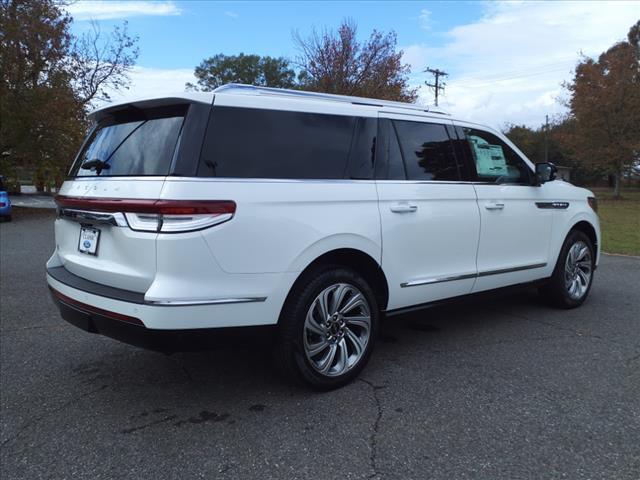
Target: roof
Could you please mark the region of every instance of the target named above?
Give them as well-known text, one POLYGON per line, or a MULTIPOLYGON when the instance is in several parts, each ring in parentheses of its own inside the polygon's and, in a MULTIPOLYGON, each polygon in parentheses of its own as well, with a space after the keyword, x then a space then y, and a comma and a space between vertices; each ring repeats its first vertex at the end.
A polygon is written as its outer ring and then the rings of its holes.
POLYGON ((448 113, 436 107, 424 105, 393 101, 368 98, 313 92, 301 90, 284 89, 231 83, 216 88, 212 93, 226 93, 246 95, 285 97, 324 102, 333 102, 350 103, 355 105, 359 105, 379 107, 388 107, 448 115, 448 113))
MULTIPOLYGON (((161 96, 147 96, 131 98, 103 105, 90 113, 89 118, 96 122, 113 112, 127 106, 142 108, 148 108, 180 102, 202 103, 211 105, 215 95, 230 99, 235 98, 239 100, 244 97, 245 101, 239 104, 251 104, 250 99, 260 97, 263 101, 257 103, 274 106, 281 100, 288 100, 308 102, 309 107, 315 104, 315 109, 321 110, 331 105, 331 110, 340 111, 344 114, 350 111, 344 108, 350 105, 375 112, 382 107, 399 113, 427 113, 431 115, 450 115, 437 107, 425 105, 350 96, 305 91, 301 90, 283 89, 231 83, 217 88, 212 92, 183 92, 161 96)), ((230 100, 233 104, 237 101, 230 100)), ((227 102, 220 101, 223 105, 227 102)))

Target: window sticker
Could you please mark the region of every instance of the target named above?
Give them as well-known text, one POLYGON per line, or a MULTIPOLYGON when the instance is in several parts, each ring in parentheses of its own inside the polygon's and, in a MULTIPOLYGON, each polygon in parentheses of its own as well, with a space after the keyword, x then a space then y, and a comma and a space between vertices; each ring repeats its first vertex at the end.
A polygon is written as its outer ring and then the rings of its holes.
POLYGON ((502 176, 508 174, 506 159, 501 145, 494 145, 490 144, 483 139, 477 136, 470 136, 469 139, 473 149, 476 161, 476 167, 478 175, 483 176, 502 176))

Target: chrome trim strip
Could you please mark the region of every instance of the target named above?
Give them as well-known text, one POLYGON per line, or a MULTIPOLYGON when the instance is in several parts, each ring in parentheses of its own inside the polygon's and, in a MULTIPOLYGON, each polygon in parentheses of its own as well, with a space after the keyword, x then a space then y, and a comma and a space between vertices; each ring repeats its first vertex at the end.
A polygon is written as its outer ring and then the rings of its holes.
POLYGON ((206 300, 157 300, 145 301, 145 304, 159 306, 196 306, 209 305, 232 304, 245 303, 262 302, 266 301, 267 297, 239 297, 235 298, 226 298, 206 300))
POLYGON ((532 269, 542 268, 547 266, 547 262, 541 263, 521 266, 508 268, 479 272, 477 277, 482 277, 487 276, 514 272, 532 269))
POLYGON ((515 272, 526 270, 546 267, 548 263, 537 263, 539 264, 534 264, 508 268, 503 269, 491 270, 476 273, 459 275, 444 277, 435 277, 404 282, 400 284, 401 288, 425 285, 439 283, 468 279, 515 272))
POLYGON ((82 223, 103 224, 107 224, 120 227, 125 227, 128 225, 123 214, 118 212, 112 213, 87 211, 67 208, 58 208, 58 217, 77 222, 82 223))
POLYGON ((417 286, 438 283, 454 281, 466 279, 476 278, 478 274, 474 273, 466 274, 444 277, 436 277, 424 279, 420 279, 402 283, 400 284, 401 288, 417 286))

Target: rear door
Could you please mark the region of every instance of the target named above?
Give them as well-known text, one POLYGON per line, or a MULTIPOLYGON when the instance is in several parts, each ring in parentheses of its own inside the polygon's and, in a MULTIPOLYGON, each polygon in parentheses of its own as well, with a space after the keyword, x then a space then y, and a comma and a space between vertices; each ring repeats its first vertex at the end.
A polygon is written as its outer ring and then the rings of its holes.
POLYGON ((553 210, 540 208, 536 205, 545 199, 544 186, 535 186, 533 170, 525 160, 498 134, 474 125, 469 125, 456 128, 463 142, 477 195, 481 221, 481 229, 477 260, 478 278, 473 291, 481 291, 529 281, 543 277, 548 263, 553 210))
POLYGON ((381 114, 379 122, 379 142, 376 171, 383 242, 382 264, 388 279, 390 296, 388 309, 391 310, 470 293, 476 276, 476 259, 480 222, 475 192, 472 183, 462 181, 461 163, 457 161, 450 135, 452 130, 450 121, 397 114, 381 114))
POLYGON ((160 198, 165 178, 174 165, 190 108, 188 104, 156 105, 146 108, 143 104, 125 106, 99 113, 97 124, 90 133, 72 167, 57 197, 59 215, 55 225, 57 258, 62 266, 71 273, 98 283, 136 292, 144 292, 150 285, 156 272, 156 232, 144 224, 150 220, 141 214, 126 214, 127 207, 160 198))

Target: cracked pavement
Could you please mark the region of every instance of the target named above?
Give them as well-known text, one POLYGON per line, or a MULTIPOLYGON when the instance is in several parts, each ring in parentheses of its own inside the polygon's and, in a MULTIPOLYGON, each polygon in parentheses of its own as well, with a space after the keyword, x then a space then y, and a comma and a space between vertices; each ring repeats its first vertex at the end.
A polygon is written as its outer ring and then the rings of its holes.
POLYGON ((588 302, 577 310, 559 311, 542 304, 534 291, 527 291, 437 308, 387 321, 370 363, 359 380, 340 390, 319 394, 283 383, 271 367, 267 347, 253 343, 236 343, 215 351, 168 356, 138 349, 80 331, 62 321, 50 300, 44 279, 44 264, 53 247, 52 211, 16 209, 13 222, 0 224, 0 475, 4 478, 188 478, 511 479, 640 479, 640 259, 604 255, 588 302))

